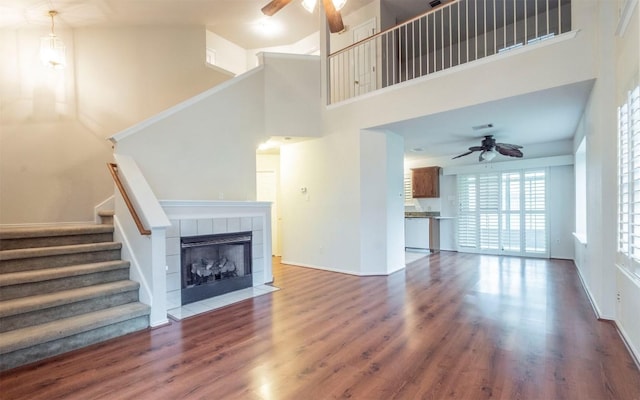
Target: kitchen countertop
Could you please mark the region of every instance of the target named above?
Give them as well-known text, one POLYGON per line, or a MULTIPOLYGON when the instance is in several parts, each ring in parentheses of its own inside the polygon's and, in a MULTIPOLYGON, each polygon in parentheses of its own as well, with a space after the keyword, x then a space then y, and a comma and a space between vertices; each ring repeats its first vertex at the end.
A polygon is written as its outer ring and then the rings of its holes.
POLYGON ((438 217, 440 216, 440 212, 433 212, 427 211, 429 212, 417 211, 408 211, 406 212, 405 213, 405 218, 433 218, 438 217))
POLYGON ((454 219, 454 217, 452 217, 440 216, 440 212, 434 212, 426 211, 428 212, 420 211, 408 211, 406 212, 405 213, 405 218, 429 218, 441 220, 444 219, 454 219))

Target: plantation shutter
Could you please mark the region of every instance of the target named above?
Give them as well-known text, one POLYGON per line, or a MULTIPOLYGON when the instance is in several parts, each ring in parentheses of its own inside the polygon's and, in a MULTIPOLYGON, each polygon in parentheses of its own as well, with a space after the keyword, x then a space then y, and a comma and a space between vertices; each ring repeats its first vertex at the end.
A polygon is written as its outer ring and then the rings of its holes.
POLYGON ((521 217, 520 213, 521 193, 521 187, 520 182, 521 174, 517 172, 502 173, 501 208, 502 217, 501 228, 501 249, 505 251, 516 252, 521 252, 521 217))
POLYGON ((479 236, 480 246, 482 249, 499 250, 499 212, 500 176, 497 174, 485 174, 478 177, 478 182, 479 188, 478 192, 479 214, 479 236))
POLYGON ((476 176, 472 175, 467 175, 463 176, 458 176, 458 193, 459 203, 458 226, 458 247, 477 248, 477 225, 476 221, 477 201, 476 192, 477 194, 476 176))
POLYGON ((634 274, 640 277, 640 86, 636 86, 634 90, 629 92, 626 102, 618 108, 618 226, 617 241, 618 263, 634 274))
POLYGON ((459 251, 469 251, 485 253, 508 253, 522 255, 546 255, 548 250, 546 204, 546 170, 513 171, 497 173, 462 175, 458 175, 458 190, 459 206, 457 231, 458 247, 459 251))
POLYGON ((630 154, 629 121, 628 104, 625 104, 618 109, 618 125, 619 141, 618 152, 619 160, 618 183, 618 251, 626 256, 629 251, 629 236, 630 192, 630 154))
POLYGON ((524 201, 525 251, 528 253, 537 253, 546 252, 547 246, 546 211, 545 174, 544 169, 539 171, 528 171, 524 173, 524 201))
POLYGON ((411 172, 404 174, 404 202, 405 206, 409 206, 413 205, 413 197, 412 180, 412 176, 411 172))

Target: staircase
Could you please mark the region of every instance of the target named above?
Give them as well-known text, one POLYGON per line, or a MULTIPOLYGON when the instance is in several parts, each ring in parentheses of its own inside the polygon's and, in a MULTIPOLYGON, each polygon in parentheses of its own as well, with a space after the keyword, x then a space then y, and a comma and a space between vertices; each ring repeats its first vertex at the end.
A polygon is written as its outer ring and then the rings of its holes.
POLYGON ((138 301, 139 284, 129 280, 129 262, 120 259, 121 244, 113 241, 112 213, 102 213, 103 224, 32 228, 0 229, 0 371, 9 369, 149 327, 149 307, 138 301))

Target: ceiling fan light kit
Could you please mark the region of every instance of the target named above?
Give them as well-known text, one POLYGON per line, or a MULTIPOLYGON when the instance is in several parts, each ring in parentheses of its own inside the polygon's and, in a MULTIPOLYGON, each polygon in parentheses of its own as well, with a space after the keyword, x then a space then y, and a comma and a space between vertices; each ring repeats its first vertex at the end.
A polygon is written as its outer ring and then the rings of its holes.
POLYGON ((495 158, 497 154, 492 150, 488 150, 490 151, 486 151, 480 154, 480 157, 485 161, 491 161, 495 158))
POLYGON ((468 151, 452 158, 455 159, 465 156, 477 151, 481 151, 479 157, 479 161, 491 161, 499 154, 511 157, 522 158, 523 154, 521 150, 523 146, 505 143, 497 143, 493 135, 485 135, 480 146, 475 146, 469 147, 468 151))
MULTIPOLYGON (((316 3, 317 5, 317 0, 302 0, 301 4, 309 13, 313 13, 315 9, 316 3)), ((346 0, 332 0, 332 2, 336 11, 340 11, 344 6, 346 4, 346 0)))
MULTIPOLYGON (((333 33, 341 33, 345 28, 339 11, 343 8, 347 0, 322 0, 330 32, 333 33)), ((267 16, 272 16, 285 6, 289 4, 292 0, 272 0, 260 10, 267 16)), ((302 0, 302 5, 307 11, 312 12, 314 11, 317 0, 302 0)))

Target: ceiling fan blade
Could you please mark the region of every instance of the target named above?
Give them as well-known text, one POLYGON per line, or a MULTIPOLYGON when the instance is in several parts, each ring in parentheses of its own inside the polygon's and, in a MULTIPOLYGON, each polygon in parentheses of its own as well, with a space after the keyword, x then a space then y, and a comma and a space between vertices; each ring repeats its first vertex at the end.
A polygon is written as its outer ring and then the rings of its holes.
POLYGON ((521 158, 523 157, 523 154, 519 149, 504 147, 500 145, 496 145, 496 150, 501 154, 507 156, 521 158))
POLYGON ((327 20, 329 27, 330 33, 339 33, 345 30, 344 25, 342 19, 341 14, 336 10, 332 0, 323 0, 323 3, 327 20))
POLYGON ((523 148, 522 146, 518 145, 511 144, 505 143, 496 143, 496 146, 498 146, 515 149, 519 149, 523 148))
POLYGON ((281 9, 292 1, 293 0, 272 0, 272 1, 262 8, 261 10, 263 14, 268 16, 272 16, 281 9))
POLYGON ((454 157, 451 159, 456 159, 470 154, 474 152, 475 151, 471 150, 469 151, 454 157))
POLYGON ((472 153, 474 151, 478 151, 483 150, 483 147, 481 146, 471 146, 473 147, 469 147, 469 149, 472 153))

